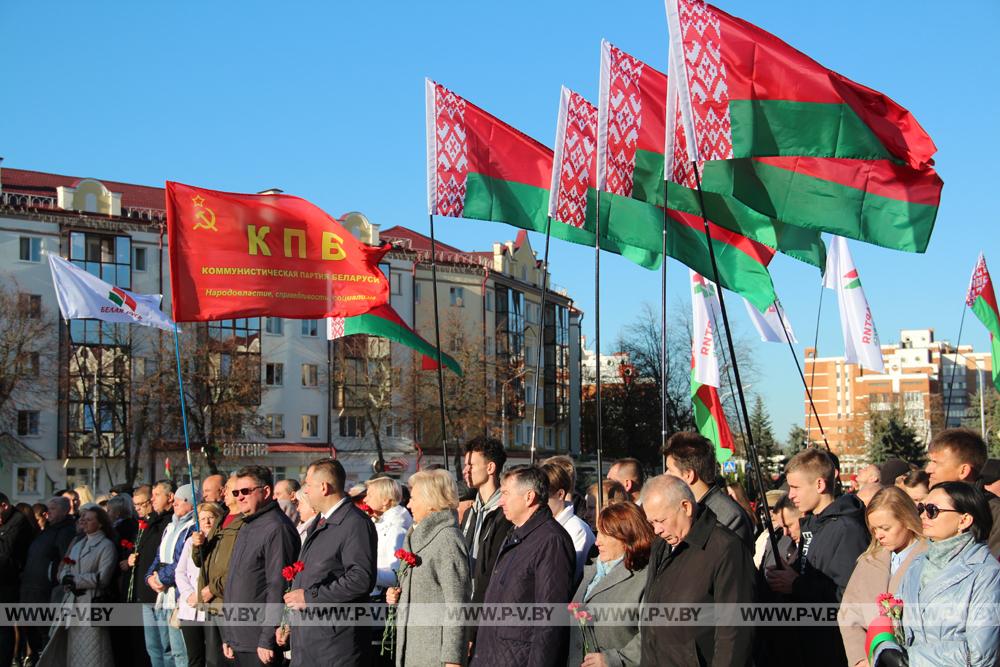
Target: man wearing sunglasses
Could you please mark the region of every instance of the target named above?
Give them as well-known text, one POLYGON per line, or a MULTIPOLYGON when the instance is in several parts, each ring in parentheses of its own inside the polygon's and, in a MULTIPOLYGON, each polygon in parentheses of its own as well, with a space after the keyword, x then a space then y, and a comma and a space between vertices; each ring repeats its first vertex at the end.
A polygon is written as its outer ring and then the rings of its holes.
POLYGON ((985 492, 993 520, 993 525, 987 541, 990 552, 995 558, 1000 558, 1000 499, 981 486, 980 475, 987 461, 987 447, 980 435, 971 429, 961 428, 944 429, 934 437, 928 446, 928 462, 926 468, 932 489, 938 483, 949 481, 959 481, 980 486, 985 492))
POLYGON ((272 664, 279 656, 274 635, 280 621, 280 612, 276 615, 270 611, 283 603, 285 584, 282 574, 283 568, 294 563, 299 554, 300 540, 294 526, 280 509, 273 496, 273 477, 271 471, 263 466, 251 465, 238 470, 231 493, 237 500, 243 523, 233 546, 225 588, 224 606, 268 605, 268 615, 259 626, 237 625, 222 626, 223 651, 226 657, 237 662, 238 667, 245 667, 272 664))

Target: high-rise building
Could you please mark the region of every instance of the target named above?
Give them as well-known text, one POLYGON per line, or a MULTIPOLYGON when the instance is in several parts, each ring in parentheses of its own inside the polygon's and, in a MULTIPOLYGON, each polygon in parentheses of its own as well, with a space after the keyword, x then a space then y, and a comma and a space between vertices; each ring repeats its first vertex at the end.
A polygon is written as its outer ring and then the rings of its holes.
MULTIPOLYGON (((12 298, 5 308, 0 300, 0 320, 41 322, 34 335, 0 363, 0 489, 20 501, 42 501, 55 488, 85 484, 100 492, 124 480, 129 466, 139 481, 163 478, 168 467, 178 480, 188 477, 181 436, 172 335, 156 329, 80 320, 61 322, 46 256, 54 253, 118 286, 139 293, 164 294, 163 311, 170 313, 170 282, 163 189, 16 169, 0 171, 0 248, 2 284, 12 298), (13 377, 19 378, 13 391, 2 391, 13 377)), ((188 418, 197 477, 213 463, 226 473, 248 463, 266 462, 279 477, 302 477, 307 462, 331 454, 342 460, 353 482, 370 476, 379 444, 388 473, 403 476, 430 462, 440 462, 443 453, 438 416, 437 374, 408 348, 381 339, 353 337, 328 342, 325 321, 258 317, 180 326, 184 375, 202 379, 201 387, 188 387, 188 418), (363 400, 373 387, 384 393, 381 403, 363 400)), ((462 440, 484 432, 504 439, 513 458, 527 458, 532 442, 540 454, 579 452, 580 368, 580 313, 565 290, 549 287, 544 314, 540 306, 544 271, 523 231, 516 239, 477 253, 437 244, 438 299, 442 349, 463 364, 463 379, 446 370, 447 450, 452 462, 462 440)), ((359 213, 341 217, 344 226, 366 243, 393 242, 381 268, 390 277, 391 306, 428 341, 435 342, 429 238, 401 226, 381 231, 359 213)))
POLYGON ((884 373, 875 373, 845 362, 843 357, 817 357, 812 346, 805 349, 805 377, 810 384, 818 418, 814 417, 806 394, 804 398, 805 422, 810 440, 822 444, 821 422, 826 439, 833 451, 842 456, 862 458, 865 454, 871 437, 870 418, 877 413, 899 410, 923 442, 928 442, 939 429, 960 425, 983 377, 990 388, 991 357, 989 352, 975 352, 970 345, 953 346, 947 341, 935 341, 933 329, 901 330, 899 343, 881 345, 885 368, 884 373))

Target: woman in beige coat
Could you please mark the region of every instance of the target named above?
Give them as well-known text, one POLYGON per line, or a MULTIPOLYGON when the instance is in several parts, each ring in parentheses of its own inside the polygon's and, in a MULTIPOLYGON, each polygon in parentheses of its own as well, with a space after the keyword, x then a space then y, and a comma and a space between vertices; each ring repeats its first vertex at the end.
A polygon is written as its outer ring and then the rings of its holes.
POLYGON ((895 594, 907 569, 916 557, 927 550, 927 544, 921 535, 921 523, 915 504, 900 487, 886 487, 877 493, 867 506, 866 519, 872 538, 871 545, 860 557, 843 595, 838 621, 850 667, 863 667, 868 665, 865 647, 866 632, 871 621, 880 614, 875 599, 881 594, 887 592, 895 594))

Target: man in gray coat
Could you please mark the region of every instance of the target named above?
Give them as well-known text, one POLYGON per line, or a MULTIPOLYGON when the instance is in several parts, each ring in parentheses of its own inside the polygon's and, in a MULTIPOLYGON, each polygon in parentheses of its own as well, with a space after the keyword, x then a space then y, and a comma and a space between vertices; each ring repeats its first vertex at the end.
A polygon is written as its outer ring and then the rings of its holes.
MULTIPOLYGON (((302 610, 309 604, 358 604, 367 602, 376 580, 377 562, 377 532, 371 519, 354 505, 345 493, 345 470, 339 461, 327 457, 313 462, 308 469, 302 488, 317 517, 307 533, 302 546, 301 560, 304 566, 292 582, 292 590, 284 595, 284 603, 294 609, 302 610)), ((321 625, 296 625, 293 618, 290 639, 293 667, 335 663, 343 667, 358 667, 370 663, 371 627, 364 623, 325 626, 321 625)))
POLYGON ((280 612, 274 613, 274 607, 282 604, 285 584, 282 574, 283 568, 294 563, 299 553, 300 541, 294 526, 279 508, 273 497, 273 477, 271 471, 264 466, 250 465, 237 471, 233 494, 237 497, 243 521, 243 525, 234 544, 225 585, 224 607, 231 608, 243 605, 269 605, 268 612, 260 626, 243 625, 222 625, 223 652, 228 659, 236 661, 238 667, 254 667, 271 663, 275 660, 277 648, 275 633, 280 621, 280 612))
POLYGON ((752 552, 754 548, 754 535, 750 516, 728 494, 724 489, 714 483, 719 473, 714 446, 708 439, 696 432, 677 432, 669 438, 663 451, 666 461, 666 473, 683 480, 689 487, 699 505, 711 509, 718 522, 733 531, 752 552))

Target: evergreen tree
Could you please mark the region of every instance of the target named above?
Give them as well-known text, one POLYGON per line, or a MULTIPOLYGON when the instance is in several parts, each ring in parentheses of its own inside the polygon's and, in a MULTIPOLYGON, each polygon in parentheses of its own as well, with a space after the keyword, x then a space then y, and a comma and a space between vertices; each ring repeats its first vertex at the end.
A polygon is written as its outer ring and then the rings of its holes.
POLYGON ((985 417, 985 427, 988 450, 990 458, 1000 458, 1000 395, 991 386, 987 386, 983 401, 983 411, 981 416, 979 390, 969 398, 969 405, 962 420, 962 425, 979 433, 983 425, 980 417, 985 417))
POLYGON ((798 424, 793 424, 789 431, 783 453, 790 458, 800 451, 807 448, 811 444, 808 436, 808 432, 798 424))
POLYGON ((926 448, 919 440, 914 429, 906 421, 902 412, 898 409, 894 409, 887 412, 874 414, 870 419, 871 435, 868 460, 873 464, 880 465, 890 458, 898 458, 916 465, 922 466, 926 459, 926 448))
POLYGON ((751 434, 761 459, 761 463, 769 473, 773 471, 774 463, 771 459, 780 454, 779 448, 773 432, 772 423, 761 396, 757 394, 750 416, 750 424, 751 434))

